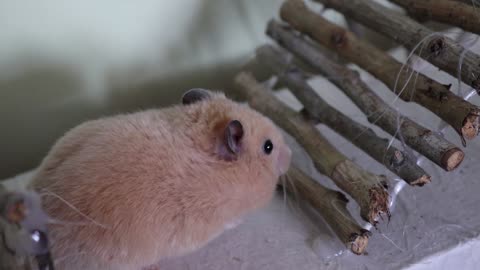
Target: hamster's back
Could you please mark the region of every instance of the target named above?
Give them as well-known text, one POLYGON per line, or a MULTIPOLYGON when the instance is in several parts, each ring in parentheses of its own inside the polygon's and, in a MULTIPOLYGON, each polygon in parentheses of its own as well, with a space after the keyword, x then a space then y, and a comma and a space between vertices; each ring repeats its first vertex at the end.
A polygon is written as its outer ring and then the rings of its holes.
MULTIPOLYGON (((171 213, 171 208, 176 206, 166 200, 175 192, 175 180, 186 172, 181 171, 185 153, 192 149, 183 149, 179 142, 189 140, 183 135, 181 121, 170 121, 169 117, 181 112, 175 107, 162 110, 151 110, 132 114, 115 116, 87 122, 71 130, 56 143, 41 165, 33 181, 33 188, 43 194, 43 204, 47 213, 60 223, 50 226, 52 246, 55 258, 61 258, 59 268, 66 262, 66 269, 95 269, 96 260, 87 257, 95 253, 101 260, 112 258, 112 263, 120 261, 128 266, 128 262, 135 262, 161 253, 155 243, 163 241, 156 235, 150 235, 138 230, 149 230, 148 226, 154 222, 148 221, 153 218, 149 213, 160 212, 171 213), (88 238, 94 241, 83 241, 88 238)), ((107 265, 99 264, 97 269, 106 269, 107 265)), ((155 219, 164 219, 168 217, 156 215, 155 219)))

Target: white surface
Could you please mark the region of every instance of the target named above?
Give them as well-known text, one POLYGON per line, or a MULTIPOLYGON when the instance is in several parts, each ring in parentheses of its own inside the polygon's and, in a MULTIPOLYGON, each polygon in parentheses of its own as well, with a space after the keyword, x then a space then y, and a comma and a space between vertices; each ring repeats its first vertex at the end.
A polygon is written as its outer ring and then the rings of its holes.
POLYGON ((480 261, 480 239, 474 239, 470 241, 462 244, 450 250, 443 252, 430 256, 408 268, 408 270, 431 270, 436 269, 440 270, 461 269, 479 269, 480 261))

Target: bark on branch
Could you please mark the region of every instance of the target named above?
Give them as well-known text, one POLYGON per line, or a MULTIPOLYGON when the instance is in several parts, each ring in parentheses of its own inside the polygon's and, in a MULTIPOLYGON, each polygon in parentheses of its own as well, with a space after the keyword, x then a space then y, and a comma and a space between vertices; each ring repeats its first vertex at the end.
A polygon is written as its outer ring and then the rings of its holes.
POLYGON ((480 34, 480 17, 479 10, 472 8, 472 6, 464 3, 448 0, 389 0, 392 2, 404 8, 412 17, 436 21, 456 26, 473 33, 480 34))
MULTIPOLYGON (((414 71, 396 60, 391 56, 370 44, 357 38, 354 34, 339 26, 329 22, 321 16, 309 10, 301 0, 288 0, 282 5, 280 13, 281 17, 296 29, 312 38, 321 44, 336 52, 347 60, 357 64, 383 82, 402 99, 406 101, 413 101, 428 109, 450 125, 461 135, 462 141, 465 145, 464 138, 473 139, 479 134, 480 108, 453 94, 449 89, 450 85, 443 85, 421 74, 413 76, 414 71)), ((347 5, 359 2, 354 0, 347 5)), ((400 29, 398 35, 403 33, 400 29)))
MULTIPOLYGON (((453 40, 441 34, 436 34, 431 30, 405 15, 396 13, 384 6, 371 0, 314 0, 323 4, 327 7, 332 8, 376 31, 385 35, 412 50, 416 49, 418 44, 424 43, 427 49, 419 51, 418 55, 428 61, 457 78, 459 61, 464 48, 453 40)), ((470 51, 464 56, 461 72, 462 81, 469 85, 480 92, 480 56, 470 51)), ((434 0, 436 6, 439 0, 434 0)))
POLYGON ((362 228, 358 224, 353 218, 347 209, 348 198, 342 193, 325 187, 313 179, 298 168, 292 165, 287 174, 287 181, 284 182, 283 186, 288 193, 297 195, 315 209, 320 214, 337 236, 346 246, 350 250, 355 254, 360 255, 365 252, 371 232, 362 228))
MULTIPOLYGON (((368 87, 361 79, 358 73, 348 68, 337 60, 327 56, 330 53, 321 45, 313 46, 306 40, 294 32, 290 27, 281 25, 273 20, 269 22, 266 33, 279 44, 306 63, 318 73, 323 75, 334 84, 352 100, 367 116, 368 121, 380 127, 391 135, 404 140, 407 145, 421 154, 445 170, 450 171, 458 167, 463 160, 465 154, 460 149, 450 142, 430 130, 402 115, 392 108, 368 87)), ((303 98, 305 104, 311 102, 312 98, 303 98)))
POLYGON ((388 207, 390 198, 386 189, 387 185, 387 181, 385 176, 376 175, 363 169, 351 161, 331 145, 321 134, 316 127, 307 121, 299 114, 294 111, 280 101, 272 94, 270 90, 265 88, 259 83, 249 73, 243 72, 235 76, 235 89, 239 95, 247 100, 251 107, 268 117, 296 139, 309 155, 318 171, 332 179, 336 185, 350 195, 360 206, 362 218, 374 225, 378 222, 378 219, 385 213, 389 218, 390 212, 388 207))
POLYGON ((411 185, 416 185, 421 186, 430 182, 430 176, 407 155, 400 150, 390 145, 388 140, 377 136, 373 130, 354 121, 342 113, 331 106, 315 93, 315 92, 304 79, 306 76, 304 72, 294 65, 290 63, 289 59, 291 55, 268 44, 257 49, 257 58, 268 66, 278 75, 280 79, 300 101, 304 105, 307 118, 315 122, 320 122, 328 126, 343 136, 366 153, 411 185))

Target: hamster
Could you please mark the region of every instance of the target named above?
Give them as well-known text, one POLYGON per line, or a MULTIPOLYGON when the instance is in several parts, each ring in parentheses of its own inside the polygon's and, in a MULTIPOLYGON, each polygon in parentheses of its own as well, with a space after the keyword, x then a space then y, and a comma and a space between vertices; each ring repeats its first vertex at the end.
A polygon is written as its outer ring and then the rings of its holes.
POLYGON ((271 121, 245 104, 238 103, 226 97, 223 93, 202 89, 191 89, 183 94, 181 103, 169 107, 107 117, 86 122, 72 129, 57 141, 40 165, 30 187, 42 194, 52 194, 43 196, 43 207, 49 216, 65 224, 49 224, 51 247, 57 270, 111 269, 122 270, 142 269, 157 264, 162 258, 183 256, 200 248, 232 226, 239 223, 245 215, 268 204, 274 193, 279 177, 286 173, 290 166, 291 151, 277 126, 271 121))

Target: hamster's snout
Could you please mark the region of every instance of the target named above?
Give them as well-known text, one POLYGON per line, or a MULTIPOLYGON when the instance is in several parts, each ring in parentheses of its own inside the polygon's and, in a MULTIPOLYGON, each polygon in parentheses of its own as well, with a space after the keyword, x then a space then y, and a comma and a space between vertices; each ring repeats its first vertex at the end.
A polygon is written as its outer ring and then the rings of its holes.
POLYGON ((291 149, 287 146, 283 146, 280 150, 277 159, 277 171, 279 175, 284 175, 288 170, 290 166, 292 153, 291 149))

